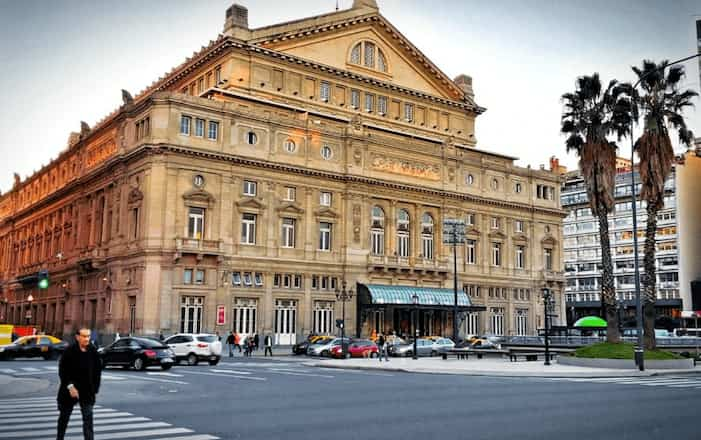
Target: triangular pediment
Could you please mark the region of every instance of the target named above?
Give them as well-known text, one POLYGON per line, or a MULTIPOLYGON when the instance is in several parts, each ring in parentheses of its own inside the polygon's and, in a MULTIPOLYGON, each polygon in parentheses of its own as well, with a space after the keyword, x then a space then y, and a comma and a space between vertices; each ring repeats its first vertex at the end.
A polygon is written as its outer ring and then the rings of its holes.
POLYGON ((506 237, 506 235, 500 231, 498 230, 492 230, 488 235, 490 238, 505 239, 506 237))
POLYGON ((526 242, 528 241, 528 237, 525 235, 521 233, 515 234, 512 238, 513 241, 526 242))
POLYGON ((253 197, 248 197, 235 203, 240 208, 259 210, 265 209, 265 205, 261 203, 253 197))
POLYGON ((480 231, 476 228, 473 226, 471 227, 467 227, 465 231, 465 234, 469 235, 478 236, 480 235, 480 231))
POLYGON ((191 204, 204 205, 210 206, 214 204, 215 200, 214 196, 208 192, 204 190, 200 189, 194 189, 183 194, 183 199, 187 202, 191 204))
POLYGON ((557 241, 553 236, 549 235, 547 236, 541 240, 541 244, 544 245, 555 246, 557 243, 557 241))
POLYGON ((303 215, 305 210, 298 206, 294 203, 285 203, 275 209, 282 215, 283 214, 299 216, 303 215))
POLYGON ((332 209, 327 207, 322 207, 315 212, 316 217, 334 218, 338 218, 338 214, 332 209))
POLYGON ((377 14, 361 18, 348 18, 344 22, 331 25, 309 23, 302 21, 296 26, 286 28, 283 32, 273 35, 269 35, 252 42, 263 47, 376 79, 380 81, 390 82, 399 86, 455 101, 463 101, 465 94, 459 87, 382 16, 377 14), (383 52, 388 69, 384 72, 376 68, 367 68, 362 61, 358 63, 351 62, 351 52, 356 43, 365 41, 370 42, 383 52))

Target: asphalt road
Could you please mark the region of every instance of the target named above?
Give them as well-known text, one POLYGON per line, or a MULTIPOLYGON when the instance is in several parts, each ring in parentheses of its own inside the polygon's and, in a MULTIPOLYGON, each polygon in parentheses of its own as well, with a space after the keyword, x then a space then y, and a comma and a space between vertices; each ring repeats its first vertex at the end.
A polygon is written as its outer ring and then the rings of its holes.
MULTIPOLYGON (((651 378, 633 381, 577 380, 525 378, 496 378, 311 368, 301 365, 299 358, 274 359, 226 359, 217 366, 176 367, 165 373, 155 368, 144 373, 111 368, 104 372, 104 382, 98 401, 103 420, 98 426, 98 439, 178 439, 182 440, 239 439, 419 439, 444 438, 497 439, 701 439, 698 417, 701 401, 701 377, 651 378)), ((16 398, 0 399, 0 438, 51 438, 55 421, 53 384, 49 390, 16 398), (32 418, 19 416, 31 412, 32 418)), ((0 373, 9 368, 18 376, 48 378, 56 383, 55 363, 42 361, 0 362, 0 373)), ((76 411, 72 428, 79 439, 79 417, 76 411)))

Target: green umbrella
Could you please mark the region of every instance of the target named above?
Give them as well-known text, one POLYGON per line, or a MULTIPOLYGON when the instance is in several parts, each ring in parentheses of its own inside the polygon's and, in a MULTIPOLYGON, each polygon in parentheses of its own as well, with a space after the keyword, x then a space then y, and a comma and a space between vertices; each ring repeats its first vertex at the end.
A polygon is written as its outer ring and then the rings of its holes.
POLYGON ((574 327, 585 328, 606 328, 607 324, 605 320, 597 316, 587 316, 582 318, 581 318, 574 323, 574 327))

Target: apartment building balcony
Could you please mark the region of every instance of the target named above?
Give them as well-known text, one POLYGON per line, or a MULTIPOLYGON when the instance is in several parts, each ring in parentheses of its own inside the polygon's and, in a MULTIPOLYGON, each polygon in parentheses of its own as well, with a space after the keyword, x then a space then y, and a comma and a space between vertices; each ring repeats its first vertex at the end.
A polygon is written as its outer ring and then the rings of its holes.
POLYGON ((176 259, 177 258, 184 254, 211 255, 219 256, 224 254, 223 244, 222 240, 209 240, 190 238, 175 238, 176 259))
POLYGON ((434 274, 443 275, 448 273, 453 269, 448 258, 428 259, 410 256, 411 257, 405 257, 382 255, 368 255, 367 263, 369 271, 377 270, 388 271, 397 271, 416 272, 426 274, 434 274))

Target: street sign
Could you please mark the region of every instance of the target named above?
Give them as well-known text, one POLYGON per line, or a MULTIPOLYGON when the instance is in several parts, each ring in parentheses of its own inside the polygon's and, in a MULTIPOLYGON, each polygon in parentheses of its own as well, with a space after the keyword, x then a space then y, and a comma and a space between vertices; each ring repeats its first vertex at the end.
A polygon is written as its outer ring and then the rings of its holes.
POLYGON ((461 219, 448 219, 443 219, 443 238, 442 236, 443 243, 452 244, 459 244, 465 242, 465 221, 461 219))

